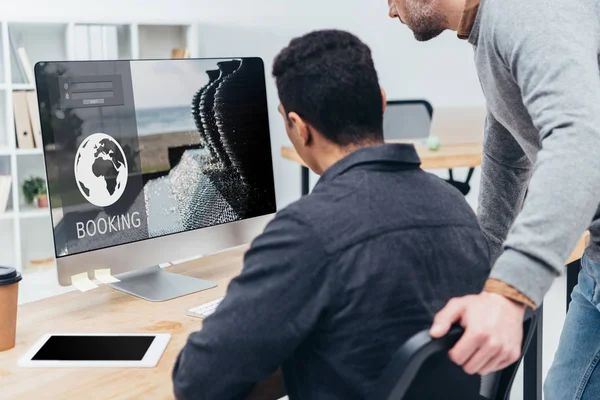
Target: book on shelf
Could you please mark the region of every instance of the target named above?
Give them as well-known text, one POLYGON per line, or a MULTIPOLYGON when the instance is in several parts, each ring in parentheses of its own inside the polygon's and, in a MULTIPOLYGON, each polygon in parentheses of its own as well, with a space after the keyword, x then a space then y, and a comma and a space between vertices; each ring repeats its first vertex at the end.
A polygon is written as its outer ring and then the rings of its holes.
POLYGON ((190 53, 188 49, 184 48, 173 48, 171 54, 171 58, 174 59, 179 59, 190 58, 190 53))
POLYGON ((52 269, 55 267, 54 262, 54 257, 47 257, 43 258, 31 258, 29 261, 28 269, 33 270, 38 270, 36 271, 47 269, 52 269))
POLYGON ((89 60, 90 58, 89 28, 88 25, 75 25, 74 30, 74 60, 89 60))
POLYGON ((34 91, 27 91, 26 94, 28 112, 33 135, 34 142, 35 148, 42 148, 43 146, 41 130, 41 124, 39 111, 37 97, 37 93, 34 91))
POLYGON ((17 147, 21 149, 31 149, 35 147, 27 101, 27 95, 25 91, 13 91, 13 103, 15 122, 15 128, 17 143, 17 147))
POLYGON ((103 36, 103 31, 102 26, 98 25, 88 25, 88 29, 89 57, 88 59, 93 60, 100 60, 105 59, 104 55, 103 36))
POLYGON ((114 25, 104 25, 102 31, 103 56, 105 60, 114 60, 119 59, 118 27, 114 25))
POLYGON ((74 51, 75 60, 114 60, 119 58, 119 54, 118 31, 117 26, 111 25, 83 24, 77 24, 74 28, 75 32, 74 51))
POLYGON ((35 77, 33 67, 26 52, 25 48, 21 47, 17 50, 21 65, 25 73, 27 80, 29 84, 35 84, 35 77))
POLYGON ((27 72, 20 61, 20 57, 19 52, 15 43, 13 39, 12 35, 9 34, 9 40, 11 48, 11 60, 13 64, 13 75, 12 80, 15 82, 27 82, 28 80, 27 72), (20 76, 15 76, 16 73, 20 76))
POLYGON ((8 205, 9 197, 11 190, 12 177, 9 175, 0 175, 0 214, 5 213, 7 210, 8 205))

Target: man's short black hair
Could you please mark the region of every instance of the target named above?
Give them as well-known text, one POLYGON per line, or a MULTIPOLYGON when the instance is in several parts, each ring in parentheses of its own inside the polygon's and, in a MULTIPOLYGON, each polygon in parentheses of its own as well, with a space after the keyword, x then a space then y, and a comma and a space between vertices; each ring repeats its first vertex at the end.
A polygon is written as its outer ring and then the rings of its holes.
POLYGON ((276 57, 273 68, 273 74, 276 79, 280 101, 286 113, 295 112, 332 142, 342 146, 371 142, 381 142, 383 138, 383 111, 381 90, 369 47, 352 34, 337 30, 320 30, 295 39, 276 57))

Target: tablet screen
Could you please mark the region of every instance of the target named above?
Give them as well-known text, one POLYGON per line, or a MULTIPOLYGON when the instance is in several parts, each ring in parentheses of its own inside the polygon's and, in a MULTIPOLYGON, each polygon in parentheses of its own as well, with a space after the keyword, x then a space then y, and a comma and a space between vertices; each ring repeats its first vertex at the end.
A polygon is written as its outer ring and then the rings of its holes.
POLYGON ((51 336, 31 360, 38 361, 141 361, 154 340, 155 336, 51 336))

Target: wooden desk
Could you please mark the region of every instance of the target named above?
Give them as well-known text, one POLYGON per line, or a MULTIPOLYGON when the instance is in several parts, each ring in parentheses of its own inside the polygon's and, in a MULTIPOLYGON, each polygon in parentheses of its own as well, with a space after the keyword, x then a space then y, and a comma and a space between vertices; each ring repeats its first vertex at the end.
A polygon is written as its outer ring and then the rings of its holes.
MULTIPOLYGON (((104 286, 87 293, 73 292, 21 306, 19 310, 16 348, 0 354, 0 382, 2 389, 0 399, 36 399, 40 398, 57 399, 173 399, 171 373, 177 355, 184 345, 189 334, 202 328, 202 321, 185 315, 188 309, 223 296, 230 280, 240 272, 243 264, 243 254, 248 247, 244 246, 226 252, 171 267, 169 271, 214 281, 219 284, 216 288, 163 303, 152 303, 125 294, 104 286), (171 333, 172 338, 157 367, 150 369, 118 369, 114 368, 98 369, 22 369, 17 366, 18 359, 45 333, 171 333)), ((539 339, 533 342, 527 355, 525 373, 525 392, 541 390, 541 333, 539 339)), ((572 261, 581 258, 584 241, 588 239, 585 235, 571 257, 572 261)), ((525 399, 542 399, 526 395, 525 399)))
MULTIPOLYGON (((421 167, 426 170, 441 169, 450 169, 466 167, 471 169, 469 176, 474 168, 480 166, 482 162, 482 143, 470 143, 472 144, 448 145, 442 145, 438 151, 431 151, 425 146, 415 146, 422 162, 421 167)), ((286 159, 301 165, 302 186, 301 191, 303 195, 308 194, 309 190, 309 171, 305 164, 292 146, 285 146, 281 148, 281 156, 286 159)), ((395 141, 389 141, 389 143, 395 143, 395 141)))
POLYGON ((585 250, 589 243, 590 235, 589 236, 589 231, 586 231, 582 236, 579 241, 567 262, 567 265, 577 261, 581 259, 585 250))
POLYGON ((202 320, 185 315, 188 309, 223 296, 230 280, 240 272, 243 264, 242 258, 246 246, 172 267, 167 270, 217 282, 216 288, 163 303, 151 303, 117 291, 104 285, 87 293, 73 292, 19 307, 16 348, 0 354, 0 398, 5 399, 147 399, 173 399, 171 373, 176 357, 184 345, 189 334, 202 328, 202 320), (92 369, 22 369, 17 366, 18 359, 45 333, 155 333, 171 333, 172 338, 157 367, 150 369, 126 369, 120 368, 92 369))

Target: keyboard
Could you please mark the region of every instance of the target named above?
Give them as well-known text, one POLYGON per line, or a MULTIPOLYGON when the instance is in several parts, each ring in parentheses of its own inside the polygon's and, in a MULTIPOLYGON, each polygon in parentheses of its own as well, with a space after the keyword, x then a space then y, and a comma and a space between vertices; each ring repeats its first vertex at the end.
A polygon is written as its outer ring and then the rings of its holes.
POLYGON ((187 311, 187 315, 199 318, 204 319, 213 314, 223 299, 222 297, 207 303, 203 304, 199 306, 192 308, 187 311))

